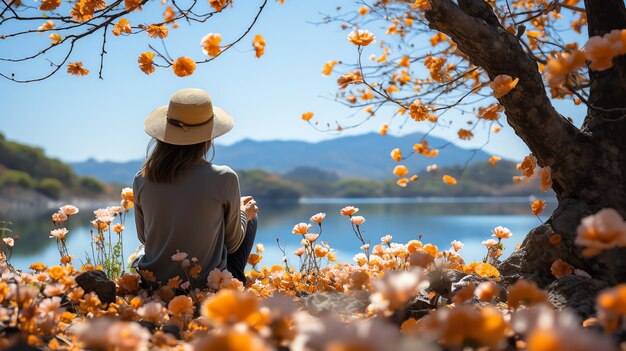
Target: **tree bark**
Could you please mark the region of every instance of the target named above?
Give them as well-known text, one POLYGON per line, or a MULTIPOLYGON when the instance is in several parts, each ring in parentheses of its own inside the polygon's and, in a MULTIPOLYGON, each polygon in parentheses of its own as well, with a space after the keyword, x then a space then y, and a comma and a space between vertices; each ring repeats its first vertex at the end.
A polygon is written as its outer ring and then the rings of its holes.
MULTIPOLYGON (((516 88, 498 100, 505 109, 508 123, 527 145, 542 167, 550 166, 552 170, 553 186, 560 204, 547 222, 529 233, 519 250, 503 263, 500 271, 514 279, 521 278, 532 279, 544 288, 550 286, 558 292, 565 285, 553 285, 556 279, 549 268, 556 259, 561 258, 577 269, 583 270, 600 282, 598 286, 626 281, 626 251, 615 249, 591 259, 583 257, 581 249, 574 244, 576 229, 582 218, 606 207, 613 207, 626 217, 626 57, 615 59, 615 67, 601 72, 590 71, 590 93, 588 113, 581 129, 576 127, 555 110, 548 96, 536 63, 533 57, 525 52, 517 38, 499 25, 489 24, 482 19, 465 12, 451 0, 431 0, 432 9, 424 13, 430 27, 448 35, 472 63, 484 69, 491 80, 501 73, 520 79, 516 88), (557 244, 550 244, 548 238, 555 233, 561 234, 562 240, 557 244)), ((585 0, 590 35, 603 35, 614 29, 626 29, 626 11, 623 0, 585 0)))

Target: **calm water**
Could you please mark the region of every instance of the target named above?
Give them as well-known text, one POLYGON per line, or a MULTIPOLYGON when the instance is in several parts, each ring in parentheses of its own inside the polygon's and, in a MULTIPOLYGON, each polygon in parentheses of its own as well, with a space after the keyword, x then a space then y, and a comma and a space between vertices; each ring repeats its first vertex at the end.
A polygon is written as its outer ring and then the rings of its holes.
MULTIPOLYGON (((367 218, 363 226, 363 234, 373 245, 380 242, 380 237, 391 233, 394 242, 404 243, 423 234, 422 240, 437 245, 441 249, 449 249, 451 240, 460 240, 466 245, 461 252, 465 260, 478 260, 486 253, 481 241, 490 237, 491 230, 498 225, 508 227, 514 236, 506 242, 505 256, 509 254, 517 243, 521 242, 529 231, 540 224, 539 220, 530 214, 529 198, 494 199, 490 198, 448 199, 308 199, 297 205, 265 206, 260 202, 259 224, 256 243, 264 243, 265 249, 263 264, 279 263, 282 255, 276 245, 276 238, 280 238, 282 246, 287 244, 288 256, 293 264, 297 258, 292 254, 299 245, 300 237, 290 233, 293 225, 299 222, 308 222, 309 217, 318 212, 327 212, 321 240, 328 242, 336 252, 340 261, 351 262, 360 245, 352 231, 350 223, 347 218, 340 215, 339 210, 346 205, 353 205, 360 208, 359 214, 367 218)), ((54 239, 48 238, 52 226, 48 215, 14 221, 12 229, 19 238, 16 242, 11 262, 19 269, 27 269, 31 263, 38 261, 48 265, 58 263, 59 256, 54 239)), ((83 258, 86 251, 90 251, 90 236, 92 212, 83 208, 79 214, 72 217, 68 237, 68 250, 79 259, 83 258)), ((138 245, 132 212, 128 214, 124 236, 124 249, 126 259, 138 245)), ((550 200, 541 220, 546 219, 556 204, 550 200)), ((314 227, 313 232, 319 231, 314 227)))

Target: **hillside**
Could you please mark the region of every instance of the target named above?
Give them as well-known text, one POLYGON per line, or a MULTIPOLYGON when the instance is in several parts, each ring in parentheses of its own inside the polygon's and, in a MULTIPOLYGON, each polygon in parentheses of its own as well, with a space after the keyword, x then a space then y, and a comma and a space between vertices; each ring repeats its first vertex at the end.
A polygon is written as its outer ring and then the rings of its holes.
MULTIPOLYGON (((334 172, 343 178, 387 179, 396 163, 389 156, 391 149, 398 147, 404 150, 411 150, 413 145, 421 140, 423 134, 415 133, 400 137, 382 136, 374 132, 356 136, 350 136, 314 143, 299 141, 256 141, 247 139, 228 146, 217 144, 214 163, 226 164, 235 169, 242 170, 260 169, 274 173, 284 174, 298 167, 312 167, 334 172)), ((92 159, 71 164, 77 174, 94 176, 106 182, 128 184, 142 164, 142 160, 123 162, 101 162, 92 159)), ((417 157, 410 161, 412 169, 422 169, 431 163, 437 163, 440 167, 465 163, 471 157, 472 152, 451 144, 446 147, 436 159, 417 157)), ((486 161, 490 156, 482 151, 477 151, 471 162, 486 161)), ((427 137, 433 148, 446 144, 445 140, 433 137, 427 137)))
POLYGON ((48 157, 42 149, 12 141, 7 140, 4 135, 0 133, 0 200, 9 201, 15 201, 16 198, 29 199, 28 203, 38 203, 50 199, 57 199, 67 195, 76 196, 92 196, 104 193, 106 188, 99 180, 90 176, 78 176, 70 166, 57 159, 48 157))
POLYGON ((535 177, 529 181, 514 183, 512 177, 519 174, 515 163, 502 160, 495 169, 487 162, 478 162, 470 165, 464 169, 460 166, 442 167, 439 172, 421 174, 419 180, 411 183, 405 188, 400 187, 395 183, 396 178, 390 178, 383 180, 356 178, 348 178, 338 179, 335 173, 311 168, 299 168, 283 176, 261 170, 238 170, 241 186, 242 194, 250 194, 256 197, 260 202, 285 202, 294 201, 301 197, 361 197, 402 197, 406 198, 425 197, 456 197, 493 196, 536 196, 541 197, 552 196, 553 192, 542 194, 539 190, 539 178, 535 177), (441 178, 444 173, 456 176, 459 184, 452 186, 443 183, 441 178))

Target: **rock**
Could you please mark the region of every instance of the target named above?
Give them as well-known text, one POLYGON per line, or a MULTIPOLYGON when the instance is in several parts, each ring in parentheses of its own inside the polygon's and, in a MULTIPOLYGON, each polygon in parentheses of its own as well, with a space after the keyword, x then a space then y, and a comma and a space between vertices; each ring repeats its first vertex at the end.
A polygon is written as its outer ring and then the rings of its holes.
POLYGON ((606 282, 602 281, 574 275, 569 275, 560 278, 551 283, 546 289, 549 301, 553 306, 559 310, 566 308, 574 310, 581 318, 585 319, 595 313, 596 298, 599 291, 609 286, 606 282))
POLYGON ((403 317, 399 324, 408 318, 412 318, 419 319, 425 316, 431 311, 438 307, 432 304, 426 291, 420 291, 420 294, 411 300, 408 305, 406 309, 406 313, 403 317))
POLYGON ((179 340, 182 340, 182 336, 181 333, 180 328, 178 325, 174 324, 166 324, 162 326, 162 331, 167 334, 170 334, 179 340))
POLYGON ((444 271, 438 269, 428 273, 427 278, 428 276, 429 284, 428 291, 434 292, 438 295, 446 299, 450 299, 452 290, 452 281, 444 271))
POLYGON ((111 303, 116 301, 116 285, 113 281, 109 280, 104 272, 99 270, 93 270, 84 272, 76 276, 75 280, 78 286, 82 288, 86 293, 93 292, 96 294, 102 303, 111 303))
POLYGON ((365 291, 360 291, 362 292, 347 295, 343 293, 335 292, 321 292, 312 294, 302 298, 303 303, 306 310, 313 315, 318 316, 327 313, 336 313, 346 315, 351 315, 355 313, 364 313, 369 303, 369 294, 365 291))
POLYGON ((40 351, 43 349, 36 347, 32 346, 28 344, 22 341, 8 348, 4 349, 6 351, 40 351))
POLYGON ((463 278, 458 281, 453 283, 452 286, 452 295, 456 294, 457 293, 459 289, 466 287, 469 283, 473 283, 477 286, 481 283, 490 279, 486 278, 482 278, 475 275, 465 275, 463 278))

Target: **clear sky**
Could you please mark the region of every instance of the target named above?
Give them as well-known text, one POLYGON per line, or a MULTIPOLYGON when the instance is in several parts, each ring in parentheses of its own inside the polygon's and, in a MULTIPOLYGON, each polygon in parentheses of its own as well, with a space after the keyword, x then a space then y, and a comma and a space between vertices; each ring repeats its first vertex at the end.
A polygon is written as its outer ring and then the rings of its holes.
MULTIPOLYGON (((322 13, 334 13, 336 5, 355 6, 351 0, 319 1, 287 0, 283 6, 271 1, 251 34, 234 48, 209 64, 201 65, 191 77, 179 78, 169 69, 159 69, 149 77, 138 69, 136 61, 140 53, 148 50, 148 43, 161 47, 160 40, 141 35, 126 37, 109 36, 103 81, 97 77, 101 36, 94 36, 79 47, 72 61, 82 60, 91 73, 85 77, 70 77, 63 71, 44 82, 20 84, 0 79, 2 110, 0 117, 0 131, 10 139, 43 147, 48 154, 71 162, 91 157, 101 160, 127 160, 143 157, 149 138, 143 133, 143 120, 152 109, 166 104, 171 94, 180 88, 195 87, 207 90, 216 104, 229 112, 236 120, 235 129, 217 142, 229 144, 245 138, 260 140, 285 139, 317 141, 338 136, 316 131, 299 119, 302 112, 311 111, 322 121, 344 120, 355 112, 332 100, 337 87, 336 76, 326 77, 320 73, 323 64, 330 59, 351 62, 356 60, 356 47, 346 41, 346 33, 337 24, 319 25, 311 23, 321 21, 322 13), (264 56, 256 60, 251 44, 254 34, 263 34, 267 44, 264 56)), ((180 28, 172 30, 165 42, 172 57, 188 56, 198 59, 202 58, 200 39, 209 32, 221 32, 225 43, 237 37, 247 26, 256 12, 258 0, 239 0, 222 15, 204 24, 190 26, 180 21, 180 28)), ((525 146, 506 124, 502 132, 493 137, 486 151, 520 160, 528 152, 525 146)), ((32 49, 28 44, 47 43, 47 36, 42 35, 18 46, 0 42, 0 57, 32 49)), ((36 74, 46 63, 40 61, 38 66, 18 67, 0 63, 0 71, 6 74, 14 72, 24 78, 36 74)), ((390 117, 379 113, 374 119, 354 130, 346 131, 344 135, 376 131, 390 117)), ((165 8, 151 1, 142 15, 158 19, 165 8)), ((428 127, 413 122, 402 129, 401 134, 422 130, 428 127)), ((581 111, 568 108, 563 113, 574 118, 578 125, 581 120, 581 111)), ((455 138, 456 130, 439 130, 435 135, 455 138)), ((366 28, 382 37, 384 28, 366 28)), ((129 16, 132 25, 141 24, 140 18, 129 16)), ((16 28, 9 25, 0 29, 3 34, 16 28)), ((400 134, 398 130, 390 130, 390 134, 400 134)), ((465 142, 459 146, 472 146, 465 142)))

